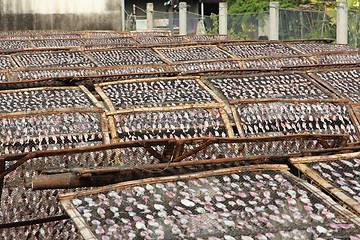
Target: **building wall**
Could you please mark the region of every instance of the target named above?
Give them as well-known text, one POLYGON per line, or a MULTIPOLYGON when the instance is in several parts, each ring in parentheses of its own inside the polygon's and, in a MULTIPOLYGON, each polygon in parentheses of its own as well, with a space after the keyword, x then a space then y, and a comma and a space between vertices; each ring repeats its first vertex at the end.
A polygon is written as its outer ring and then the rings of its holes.
POLYGON ((122 13, 121 6, 122 0, 0 0, 0 30, 46 30, 50 29, 55 30, 93 30, 97 29, 106 30, 122 30, 122 13))

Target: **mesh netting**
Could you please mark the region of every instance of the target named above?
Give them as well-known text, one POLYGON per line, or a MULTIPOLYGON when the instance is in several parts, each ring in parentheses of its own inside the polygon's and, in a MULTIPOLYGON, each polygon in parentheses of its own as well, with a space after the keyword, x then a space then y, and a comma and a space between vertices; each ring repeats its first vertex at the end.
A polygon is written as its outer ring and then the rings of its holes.
POLYGON ((0 40, 0 47, 1 51, 15 51, 27 49, 32 47, 30 43, 31 42, 19 40, 11 40, 13 41, 5 40, 0 40))
POLYGON ((360 230, 353 224, 332 210, 326 203, 298 184, 298 180, 291 176, 274 171, 265 170, 260 172, 242 172, 224 175, 160 183, 146 184, 83 196, 71 200, 91 231, 100 239, 120 238, 135 239, 169 239, 173 238, 180 239, 194 238, 199 239, 217 238, 222 239, 251 239, 255 238, 264 239, 291 239, 338 238, 360 237, 360 230))
POLYGON ((38 110, 60 108, 90 108, 94 105, 85 92, 78 88, 54 88, 50 89, 44 88, 39 89, 29 89, 17 91, 8 91, 0 92, 0 113, 7 113, 22 112, 38 110))
POLYGON ((257 59, 242 61, 242 63, 246 68, 251 69, 253 68, 258 69, 262 68, 267 69, 276 69, 286 67, 294 67, 309 66, 314 65, 314 61, 309 57, 304 56, 300 56, 298 57, 269 57, 257 59))
POLYGON ((352 51, 356 50, 356 48, 350 45, 340 44, 332 44, 320 43, 312 42, 308 42, 306 43, 289 43, 289 47, 290 46, 305 54, 309 54, 321 52, 331 52, 348 51, 352 51))
POLYGON ((104 135, 101 124, 101 115, 95 112, 79 113, 73 113, 62 113, 35 115, 20 116, 12 118, 2 118, 0 121, 0 135, 1 145, 0 152, 3 154, 10 154, 49 149, 55 149, 74 146, 91 145, 104 141, 104 135))
POLYGON ((251 58, 263 56, 289 56, 296 55, 300 54, 296 51, 290 48, 284 44, 276 43, 262 43, 242 44, 237 43, 235 44, 231 44, 223 45, 222 48, 229 52, 233 55, 239 58, 251 58))
POLYGON ((76 69, 66 68, 68 69, 63 69, 59 68, 61 69, 31 69, 16 71, 12 72, 12 76, 18 81, 22 82, 32 80, 45 80, 54 78, 57 79, 61 78, 78 77, 85 77, 91 75, 92 71, 86 68, 76 69))
POLYGON ((8 82, 9 81, 8 76, 6 73, 2 72, 0 72, 0 83, 8 82))
POLYGON ((80 234, 71 220, 65 220, 63 221, 59 221, 48 223, 44 223, 36 225, 32 225, 24 227, 17 227, 13 228, 1 229, 0 234, 0 238, 4 240, 23 239, 59 239, 76 240, 80 240, 84 238, 80 234))
POLYGON ((358 134, 347 109, 345 104, 325 103, 302 103, 269 102, 265 103, 256 103, 239 105, 235 105, 241 123, 244 130, 245 136, 288 135, 286 134, 303 133, 314 133, 333 134, 335 133, 350 134, 350 141, 354 142, 359 140, 358 134))
POLYGON ((167 48, 165 49, 157 49, 160 53, 168 59, 173 62, 183 62, 192 61, 220 59, 224 59, 229 58, 229 56, 218 48, 214 46, 190 46, 188 47, 167 48))
POLYGON ((0 70, 11 69, 13 69, 15 67, 12 62, 9 56, 0 56, 0 70))
POLYGON ((233 70, 239 70, 240 68, 239 63, 235 61, 229 60, 220 60, 216 61, 196 62, 190 63, 184 63, 173 65, 174 70, 183 73, 196 73, 210 71, 220 71, 233 70))
POLYGON ((321 162, 315 162, 307 164, 310 168, 316 172, 333 186, 338 188, 345 192, 349 196, 354 199, 360 204, 360 159, 354 158, 355 159, 341 160, 321 162))
POLYGON ((112 38, 90 38, 84 39, 82 40, 85 45, 105 45, 103 44, 109 45, 113 45, 111 44, 118 45, 124 45, 122 46, 130 45, 134 45, 137 43, 134 39, 127 37, 116 37, 112 38))
POLYGON ((166 43, 171 44, 177 43, 180 44, 185 42, 185 43, 187 42, 185 37, 179 36, 168 36, 166 37, 142 37, 136 38, 136 41, 141 44, 162 44, 166 43))
POLYGON ((308 78, 305 74, 286 73, 284 74, 274 74, 241 76, 233 76, 208 78, 212 85, 222 93, 228 101, 230 100, 256 98, 276 98, 299 99, 326 99, 330 97, 323 89, 308 78))
POLYGON ((136 82, 106 85, 101 87, 105 94, 111 101, 115 109, 121 109, 133 107, 145 107, 168 106, 180 105, 186 103, 198 103, 215 102, 215 99, 194 79, 188 78, 190 79, 164 80, 156 81, 136 82))
MULTIPOLYGON (((324 149, 324 147, 319 140, 309 139, 290 139, 286 140, 272 141, 266 141, 262 142, 258 141, 251 141, 244 143, 219 143, 213 144, 190 156, 184 159, 183 161, 197 161, 207 159, 230 158, 246 157, 263 155, 274 156, 282 156, 295 153, 299 153, 305 150, 309 151, 314 150, 324 149)), ((190 151, 201 145, 199 144, 197 145, 193 144, 184 144, 184 152, 190 151)), ((338 144, 337 140, 328 140, 327 142, 330 146, 334 144, 338 144)))
POLYGON ((149 49, 143 49, 136 48, 132 49, 120 49, 116 50, 98 51, 92 51, 86 52, 103 66, 112 66, 116 65, 120 66, 127 65, 138 65, 161 64, 165 64, 160 58, 153 50, 149 49))
POLYGON ((317 55, 317 59, 318 58, 320 63, 323 64, 341 64, 350 63, 354 64, 356 63, 360 63, 360 53, 356 52, 351 52, 353 53, 348 52, 349 53, 326 54, 317 55))
POLYGON ((359 69, 355 69, 349 70, 351 69, 347 70, 335 70, 323 72, 317 72, 316 74, 320 79, 328 84, 343 96, 349 99, 353 102, 360 102, 360 94, 359 90, 360 84, 359 79, 360 73, 359 69))
POLYGON ((283 40, 300 39, 313 39, 315 38, 320 39, 329 38, 336 39, 336 25, 332 21, 330 16, 336 15, 335 13, 330 11, 329 8, 325 11, 308 11, 300 10, 280 9, 279 14, 279 29, 282 29, 279 33, 279 38, 283 40))
POLYGON ((179 110, 150 112, 143 112, 123 114, 114 115, 116 130, 118 134, 118 138, 124 141, 153 139, 162 138, 188 138, 208 136, 225 137, 227 134, 223 120, 218 109, 191 109, 187 110, 179 110))
POLYGON ((83 42, 79 39, 45 39, 43 40, 32 40, 31 42, 35 47, 40 48, 52 48, 71 47, 75 47, 83 45, 83 42))
POLYGON ((31 53, 15 55, 12 56, 20 67, 27 68, 39 68, 62 67, 96 67, 96 64, 94 63, 81 52, 73 51, 68 51, 66 52, 55 52, 35 53, 31 53))

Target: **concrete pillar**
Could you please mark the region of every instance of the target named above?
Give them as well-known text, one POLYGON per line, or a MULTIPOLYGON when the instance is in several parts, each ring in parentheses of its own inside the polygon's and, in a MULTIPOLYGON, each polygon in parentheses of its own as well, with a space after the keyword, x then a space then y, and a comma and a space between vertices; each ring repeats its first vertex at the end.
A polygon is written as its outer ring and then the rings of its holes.
POLYGON ((219 34, 222 34, 226 35, 227 33, 227 2, 220 2, 219 5, 219 34))
POLYGON ((269 17, 269 23, 270 27, 269 34, 269 40, 279 40, 279 2, 270 2, 269 17))
POLYGON ((337 24, 336 33, 336 43, 339 44, 348 44, 348 4, 346 0, 338 0, 337 5, 336 26, 337 24))
POLYGON ((154 12, 154 8, 153 3, 147 3, 146 8, 147 24, 147 30, 153 30, 154 26, 154 18, 153 20, 154 12))
POLYGON ((185 2, 180 2, 179 5, 179 35, 186 35, 187 33, 187 3, 185 2))

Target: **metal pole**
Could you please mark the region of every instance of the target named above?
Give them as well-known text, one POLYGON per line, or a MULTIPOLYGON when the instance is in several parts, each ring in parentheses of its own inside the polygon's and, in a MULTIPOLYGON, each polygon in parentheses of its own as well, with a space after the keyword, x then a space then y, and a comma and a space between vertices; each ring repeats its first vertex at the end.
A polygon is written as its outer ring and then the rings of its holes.
POLYGON ((147 29, 149 30, 153 30, 154 26, 154 17, 153 19, 154 13, 154 8, 153 3, 147 3, 146 8, 147 24, 147 29))
POLYGON ((227 33, 227 2, 220 2, 219 5, 219 34, 223 34, 226 35, 227 33))
POLYGON ((339 44, 348 44, 348 5, 346 0, 339 0, 337 3, 337 16, 336 23, 337 21, 336 36, 336 43, 339 44))
POLYGON ((170 35, 173 36, 174 34, 174 0, 171 0, 171 2, 169 12, 169 25, 170 35))
POLYGON ((187 33, 187 3, 185 2, 180 2, 179 5, 179 35, 186 35, 187 33))
POLYGON ((279 2, 270 2, 270 8, 269 13, 270 23, 269 40, 279 40, 279 2))
POLYGON ((126 23, 126 18, 125 14, 126 16, 125 12, 126 14, 125 7, 125 0, 121 0, 121 4, 122 20, 122 31, 125 31, 126 29, 126 24, 125 21, 126 23))

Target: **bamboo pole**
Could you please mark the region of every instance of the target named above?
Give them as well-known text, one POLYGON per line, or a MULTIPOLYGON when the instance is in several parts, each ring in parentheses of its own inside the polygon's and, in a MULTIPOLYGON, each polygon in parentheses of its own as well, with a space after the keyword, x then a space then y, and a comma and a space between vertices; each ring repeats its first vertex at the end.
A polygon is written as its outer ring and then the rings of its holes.
POLYGON ((221 117, 222 118, 225 125, 227 131, 227 135, 231 138, 234 138, 235 136, 232 126, 230 123, 229 118, 224 108, 220 108, 219 110, 221 117))
POLYGON ((236 126, 238 130, 239 136, 242 138, 246 137, 246 135, 242 126, 242 124, 240 120, 237 112, 234 106, 232 105, 231 104, 230 108, 235 121, 236 126))
POLYGON ((293 164, 302 164, 315 162, 330 161, 343 160, 355 158, 359 158, 360 156, 360 152, 356 152, 352 153, 347 153, 330 155, 322 156, 315 156, 296 158, 290 158, 290 160, 289 161, 293 164))
POLYGON ((313 185, 301 179, 296 178, 294 175, 289 172, 283 172, 283 175, 284 174, 290 178, 294 179, 300 185, 309 191, 324 202, 330 208, 347 219, 355 224, 360 227, 360 217, 356 215, 352 212, 348 210, 338 203, 336 202, 329 196, 319 189, 313 185))
POLYGON ((344 194, 342 190, 335 187, 322 178, 321 176, 311 169, 309 168, 304 164, 294 164, 294 166, 307 176, 318 184, 329 193, 337 198, 352 209, 358 214, 360 214, 360 205, 358 202, 344 194))
POLYGON ((249 103, 261 103, 274 102, 295 103, 293 104, 302 103, 311 103, 315 104, 316 103, 348 103, 349 101, 350 100, 345 98, 333 99, 289 99, 269 98, 255 98, 249 99, 251 98, 247 99, 242 99, 230 100, 229 102, 230 104, 249 103))
POLYGON ((104 108, 93 108, 89 107, 91 108, 63 108, 53 109, 55 108, 50 109, 40 110, 35 110, 30 112, 26 112, 6 113, 0 113, 0 119, 3 118, 14 118, 30 116, 43 115, 59 114, 74 113, 98 113, 100 114, 104 112, 104 108))
POLYGON ((263 165, 259 165, 245 166, 230 168, 201 172, 191 174, 187 174, 174 176, 161 177, 151 178, 139 180, 130 181, 122 183, 101 187, 94 189, 86 191, 82 191, 62 194, 58 196, 59 200, 61 201, 72 198, 77 197, 85 196, 91 194, 95 194, 107 191, 118 189, 122 189, 141 185, 145 184, 149 184, 165 182, 185 180, 196 178, 201 178, 229 174, 240 172, 249 171, 275 170, 280 171, 286 171, 289 169, 286 165, 276 164, 271 164, 269 165, 265 164, 263 165))
POLYGON ((78 88, 79 88, 84 92, 97 108, 103 108, 103 107, 100 103, 90 91, 83 85, 79 85, 78 88))
POLYGON ((117 110, 113 112, 108 112, 107 114, 108 116, 122 114, 142 112, 151 112, 172 111, 180 110, 199 109, 208 109, 206 108, 213 109, 220 108, 224 106, 224 103, 196 103, 192 104, 187 104, 174 106, 156 107, 149 107, 145 108, 141 107, 137 108, 132 108, 117 110))
POLYGON ((70 217, 77 227, 77 228, 84 239, 89 240, 98 240, 98 239, 93 233, 90 229, 86 222, 80 213, 79 213, 71 202, 70 200, 63 200, 65 201, 61 201, 60 203, 62 207, 67 213, 68 216, 70 217))

